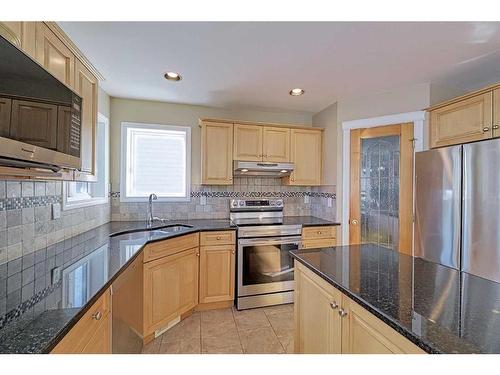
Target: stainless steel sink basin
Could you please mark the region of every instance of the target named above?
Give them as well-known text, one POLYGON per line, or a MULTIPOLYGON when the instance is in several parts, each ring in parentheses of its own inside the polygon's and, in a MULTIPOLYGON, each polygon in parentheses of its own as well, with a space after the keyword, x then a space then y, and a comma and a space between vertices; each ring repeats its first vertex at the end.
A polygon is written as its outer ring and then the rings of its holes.
POLYGON ((193 225, 183 224, 167 224, 169 225, 158 226, 154 226, 150 228, 140 228, 127 230, 113 234, 112 237, 125 234, 140 232, 148 232, 160 235, 163 234, 168 234, 173 233, 180 232, 187 229, 193 228, 193 225))

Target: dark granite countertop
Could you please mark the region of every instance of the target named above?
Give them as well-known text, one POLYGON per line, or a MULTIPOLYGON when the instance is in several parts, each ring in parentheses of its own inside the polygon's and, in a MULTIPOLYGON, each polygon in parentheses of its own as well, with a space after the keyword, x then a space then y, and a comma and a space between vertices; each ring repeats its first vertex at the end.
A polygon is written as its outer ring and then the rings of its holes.
MULTIPOLYGON (((165 223, 160 226, 176 223, 193 226, 173 233, 139 231, 118 235, 116 233, 145 229, 145 222, 111 222, 51 246, 35 254, 31 260, 35 281, 35 294, 28 299, 23 299, 21 304, 0 317, 0 353, 49 353, 86 311, 127 267, 147 243, 201 231, 224 230, 236 229, 229 220, 181 220, 170 223, 165 223), (58 280, 53 277, 54 267, 60 270, 58 280), (36 283, 40 278, 42 286, 37 288, 36 283)), ((16 272, 9 276, 9 286, 11 278, 13 284, 18 283, 20 295, 24 286, 23 275, 29 268, 23 269, 19 266, 19 278, 16 272)), ((19 261, 21 265, 27 260, 23 259, 19 261)), ((7 270, 13 267, 7 264, 7 270)), ((8 288, 14 289, 15 285, 8 288)))
POLYGON ((427 352, 432 353, 500 353, 500 284, 443 266, 399 253, 379 246, 366 244, 317 249, 293 251, 292 256, 321 277, 427 352))
MULTIPOLYGON (((0 353, 49 353, 85 312, 127 267, 147 243, 199 231, 225 230, 238 229, 228 220, 179 220, 159 225, 175 224, 184 224, 193 226, 180 231, 171 233, 136 231, 145 228, 145 222, 111 222, 7 263, 0 265, 0 287, 5 286, 4 313, 0 312, 0 353), (131 233, 115 235, 127 231, 131 233)), ((309 216, 284 217, 284 224, 300 224, 305 226, 328 225, 338 225, 332 222, 309 216)))

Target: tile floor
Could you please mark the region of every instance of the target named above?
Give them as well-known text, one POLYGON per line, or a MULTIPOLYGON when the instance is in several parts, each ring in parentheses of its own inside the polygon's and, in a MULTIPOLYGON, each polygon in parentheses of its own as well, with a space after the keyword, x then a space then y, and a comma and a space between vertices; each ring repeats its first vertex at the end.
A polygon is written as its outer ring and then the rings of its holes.
POLYGON ((239 311, 234 308, 197 312, 176 325, 144 347, 143 354, 239 354, 246 353, 252 354, 263 353, 273 354, 288 353, 293 353, 293 304, 239 311))

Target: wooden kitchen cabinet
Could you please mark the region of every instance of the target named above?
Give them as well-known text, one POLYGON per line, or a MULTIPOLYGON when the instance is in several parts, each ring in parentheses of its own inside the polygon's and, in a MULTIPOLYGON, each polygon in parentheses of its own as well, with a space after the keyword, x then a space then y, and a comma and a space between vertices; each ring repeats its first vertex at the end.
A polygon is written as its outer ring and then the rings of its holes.
POLYGON ((290 129, 281 127, 270 127, 266 126, 263 130, 263 161, 268 162, 290 162, 290 129))
POLYGON ((500 137, 500 88, 493 91, 493 127, 492 125, 493 133, 493 137, 500 137))
POLYGON ((305 249, 309 248, 313 248, 330 247, 336 245, 336 226, 318 226, 314 227, 302 227, 301 248, 305 249))
POLYGON ((143 336, 147 337, 153 334, 157 330, 166 326, 169 322, 194 308, 198 303, 198 289, 199 249, 196 247, 179 253, 161 258, 144 264, 144 325, 143 336))
POLYGON ((1 98, 0 96, 0 137, 8 137, 10 133, 11 107, 12 109, 12 100, 7 98, 1 98))
POLYGON ((90 308, 75 325, 56 346, 51 352, 55 354, 111 354, 111 290, 107 289, 103 294, 90 308))
POLYGON ((291 175, 283 178, 285 184, 290 185, 313 186, 321 184, 322 178, 322 133, 320 130, 298 129, 291 129, 291 162, 295 164, 295 168, 291 175))
POLYGON ((229 123, 203 122, 201 125, 201 154, 202 184, 217 185, 231 185, 233 182, 232 172, 233 172, 233 124, 229 123))
POLYGON ((200 303, 210 303, 228 301, 234 301, 235 275, 235 243, 226 245, 202 246, 200 249, 200 269, 199 300, 200 303))
POLYGON ((419 348, 386 324, 300 263, 295 260, 295 304, 294 309, 295 328, 294 347, 296 353, 386 354, 404 353, 409 354, 423 354, 423 350, 419 348))
POLYGON ((86 67, 80 60, 76 59, 75 66, 75 78, 74 82, 75 90, 82 98, 82 116, 81 139, 81 169, 75 173, 75 179, 85 181, 97 181, 96 168, 97 170, 96 155, 97 119, 98 91, 98 80, 86 67))
POLYGON ((10 137, 16 140, 38 146, 54 150, 57 148, 58 106, 52 104, 40 103, 31 101, 17 100, 12 100, 12 123, 10 131, 10 137))
POLYGON ((430 145, 432 148, 464 143, 474 141, 491 138, 492 136, 492 116, 493 94, 491 91, 481 94, 440 107, 430 111, 430 145))
POLYGON ((49 72, 62 82, 71 88, 74 88, 75 68, 75 56, 71 50, 56 36, 44 22, 36 22, 35 56, 37 61, 49 72))
POLYGON ((0 35, 20 49, 32 57, 36 56, 35 55, 35 32, 36 24, 35 22, 19 21, 2 21, 0 24, 0 35))
POLYGON ((263 153, 262 147, 263 145, 263 126, 257 125, 248 125, 234 124, 234 148, 233 159, 243 161, 262 161, 263 153))
POLYGON ((294 349, 295 353, 316 354, 340 354, 342 349, 341 342, 342 338, 341 323, 341 318, 338 314, 338 307, 335 305, 340 305, 341 299, 341 293, 323 280, 313 275, 302 266, 297 267, 296 261, 295 272, 294 322, 295 326, 294 349))

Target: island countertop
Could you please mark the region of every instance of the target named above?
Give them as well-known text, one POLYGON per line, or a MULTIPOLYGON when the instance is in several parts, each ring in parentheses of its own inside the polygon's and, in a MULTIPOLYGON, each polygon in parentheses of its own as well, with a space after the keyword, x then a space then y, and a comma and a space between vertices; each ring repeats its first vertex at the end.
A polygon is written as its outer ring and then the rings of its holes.
POLYGON ((500 284, 453 269, 417 258, 401 254, 396 251, 375 245, 365 244, 316 249, 292 251, 292 256, 298 261, 421 348, 430 353, 500 353, 500 284))

